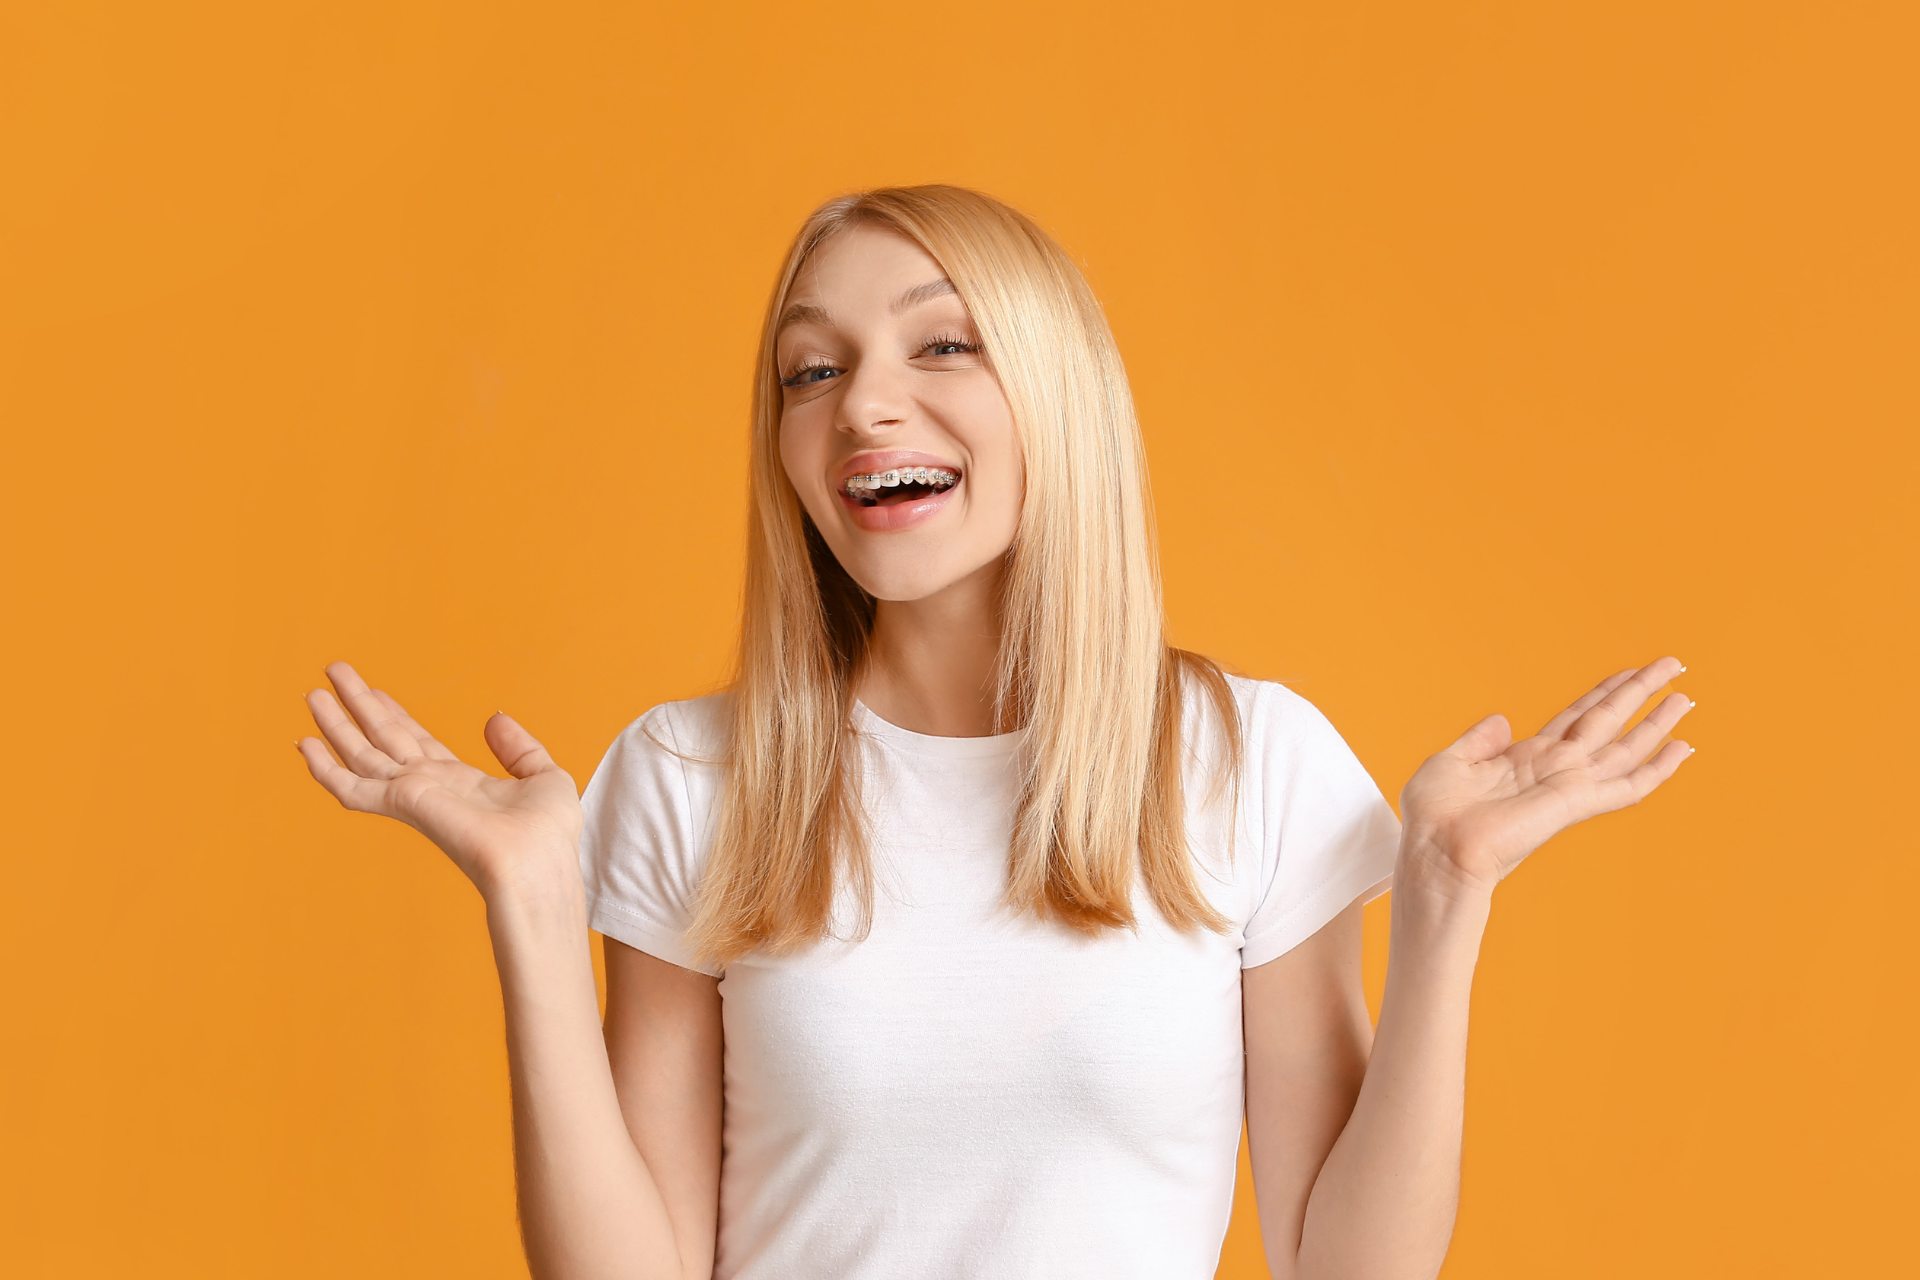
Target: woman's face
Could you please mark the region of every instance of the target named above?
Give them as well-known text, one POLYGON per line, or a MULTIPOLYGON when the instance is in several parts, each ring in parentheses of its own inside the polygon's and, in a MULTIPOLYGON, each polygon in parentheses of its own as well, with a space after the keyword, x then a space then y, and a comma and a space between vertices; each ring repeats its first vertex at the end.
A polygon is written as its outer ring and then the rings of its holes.
POLYGON ((889 231, 857 227, 837 234, 816 249, 790 294, 775 348, 783 400, 780 434, 781 463, 807 511, 841 565, 871 596, 890 601, 920 600, 999 564, 1013 541, 1023 498, 1022 462, 1009 404, 981 354, 972 320, 935 260, 914 243, 889 231))

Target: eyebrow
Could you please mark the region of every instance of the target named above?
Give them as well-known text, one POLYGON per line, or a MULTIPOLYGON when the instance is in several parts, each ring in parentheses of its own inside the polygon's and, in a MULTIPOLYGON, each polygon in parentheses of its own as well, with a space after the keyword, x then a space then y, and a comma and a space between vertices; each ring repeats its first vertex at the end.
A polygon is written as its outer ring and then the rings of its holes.
POLYGON ((823 307, 809 304, 796 304, 789 306, 782 314, 776 330, 782 330, 796 324, 826 324, 830 322, 830 316, 823 307))
POLYGON ((949 279, 942 277, 910 288, 901 293, 891 304, 891 310, 895 313, 900 313, 938 297, 956 294, 956 289, 949 279))
MULTIPOLYGON (((890 310, 897 314, 918 306, 937 297, 953 295, 958 292, 949 279, 943 277, 906 289, 890 303, 890 310)), ((832 318, 825 308, 813 304, 799 303, 790 306, 782 313, 776 330, 782 330, 796 324, 830 324, 832 318)))

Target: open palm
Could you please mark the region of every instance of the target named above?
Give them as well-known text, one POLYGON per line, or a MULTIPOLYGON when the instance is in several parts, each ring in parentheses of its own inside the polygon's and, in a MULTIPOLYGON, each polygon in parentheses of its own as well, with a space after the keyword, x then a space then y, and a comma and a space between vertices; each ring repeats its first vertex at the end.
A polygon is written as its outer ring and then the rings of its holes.
POLYGON ((1536 735, 1515 743, 1505 716, 1490 716, 1422 765, 1402 792, 1402 815, 1414 847, 1446 864, 1443 869, 1488 890, 1554 834, 1587 818, 1638 802, 1671 776, 1692 749, 1682 741, 1662 742, 1694 704, 1678 692, 1663 699, 1636 726, 1621 732, 1658 689, 1686 669, 1671 657, 1610 677, 1548 722, 1536 735))
POLYGON ((571 868, 582 822, 576 785, 532 736, 502 712, 490 718, 483 731, 489 747, 510 776, 501 779, 464 763, 414 721, 390 695, 371 688, 345 663, 334 663, 326 670, 337 694, 316 689, 305 699, 325 742, 311 736, 297 744, 314 778, 346 808, 396 818, 432 839, 486 895, 532 872, 571 868))

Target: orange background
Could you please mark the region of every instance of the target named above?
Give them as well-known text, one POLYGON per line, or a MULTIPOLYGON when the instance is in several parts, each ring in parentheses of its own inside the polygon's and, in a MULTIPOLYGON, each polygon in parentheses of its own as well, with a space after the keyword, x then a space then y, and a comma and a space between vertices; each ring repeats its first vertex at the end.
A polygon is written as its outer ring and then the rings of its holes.
MULTIPOLYGON (((0 9, 0 404, 5 565, 4 1139, 0 1271, 11 1276, 518 1276, 500 1014, 477 895, 416 836, 339 812, 307 779, 290 746, 323 661, 346 655, 469 753, 487 713, 510 708, 583 780, 621 724, 722 676, 737 598, 749 361, 759 309, 786 237, 816 201, 860 185, 941 180, 981 186, 1034 213, 1084 260, 1129 357, 1152 453, 1175 638, 1316 699, 1391 795, 1420 757, 1493 708, 1529 725, 1613 668, 1672 650, 1689 662, 1697 758, 1648 805, 1561 838, 1501 890, 1476 994, 1464 1200, 1448 1278, 1913 1275, 1913 840, 1916 145, 1912 8, 1899 4, 481 4, 62 4, 0 9)), ((1264 1275, 1243 1203, 1221 1275, 1264 1275)))

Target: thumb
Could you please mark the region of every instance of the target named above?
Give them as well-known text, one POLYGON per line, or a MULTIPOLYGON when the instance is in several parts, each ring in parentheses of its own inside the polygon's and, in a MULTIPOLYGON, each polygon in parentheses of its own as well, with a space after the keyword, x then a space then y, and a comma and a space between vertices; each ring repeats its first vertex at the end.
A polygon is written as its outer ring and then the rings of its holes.
POLYGON ((504 712, 498 712, 486 722, 483 732, 488 746, 510 775, 523 779, 558 768, 541 743, 504 712))
POLYGON ((1448 748, 1447 752, 1470 763, 1477 763, 1492 759, 1506 750, 1512 743, 1511 728, 1505 716, 1497 713, 1487 717, 1468 730, 1448 748))

